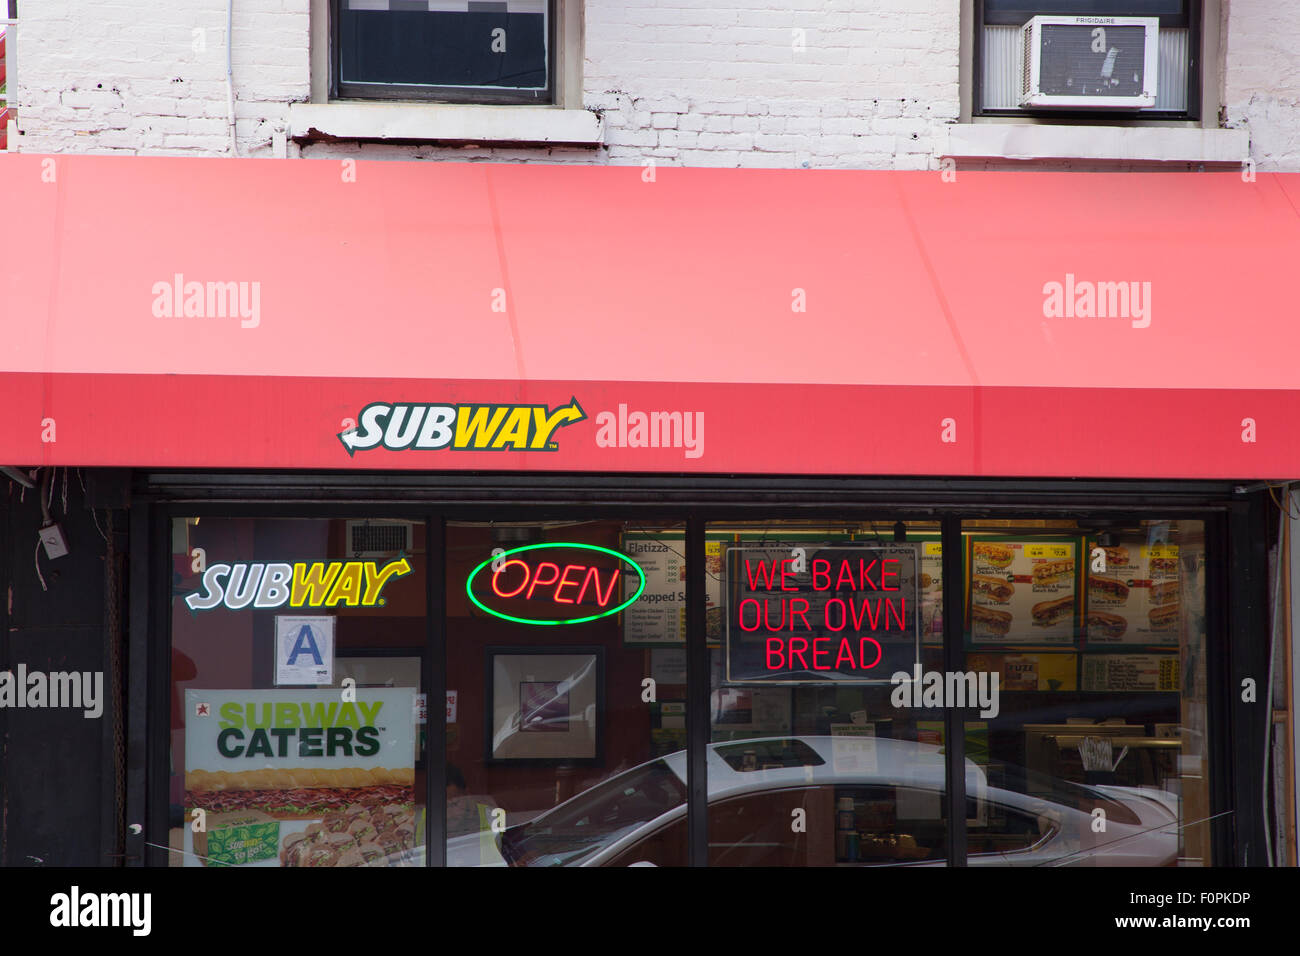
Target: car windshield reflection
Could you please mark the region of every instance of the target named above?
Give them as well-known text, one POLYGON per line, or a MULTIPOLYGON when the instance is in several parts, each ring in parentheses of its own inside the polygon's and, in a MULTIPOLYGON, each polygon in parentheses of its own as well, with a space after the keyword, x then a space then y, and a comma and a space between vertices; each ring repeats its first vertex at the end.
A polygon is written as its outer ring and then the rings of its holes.
POLYGON ((686 802, 686 787, 681 779, 661 758, 611 778, 530 822, 508 829, 501 840, 501 855, 512 865, 547 866, 573 865, 632 830, 655 819, 686 802))
MULTIPOLYGON (((722 865, 945 865, 945 758, 941 747, 905 740, 803 737, 731 741, 711 745, 708 754, 710 862, 722 865), (803 809, 812 838, 791 830, 790 821, 794 809, 803 809)), ((1147 788, 1078 785, 1014 766, 983 767, 966 760, 968 863, 972 865, 1171 865, 1177 859, 1179 807, 1176 797, 1147 788), (1093 824, 1101 810, 1108 826, 1101 832, 1093 824)), ((680 751, 623 772, 494 838, 482 833, 498 862, 516 866, 618 865, 685 865, 686 752, 680 751)), ((461 846, 480 856, 484 840, 471 836, 449 842, 449 863, 457 866, 461 846)))

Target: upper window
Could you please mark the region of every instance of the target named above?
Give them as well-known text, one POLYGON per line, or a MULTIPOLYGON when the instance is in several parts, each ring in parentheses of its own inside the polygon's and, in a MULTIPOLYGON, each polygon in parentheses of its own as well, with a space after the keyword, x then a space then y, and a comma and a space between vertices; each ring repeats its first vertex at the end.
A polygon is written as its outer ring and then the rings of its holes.
POLYGON ((553 103, 553 32, 555 0, 332 0, 332 97, 425 99, 459 102, 500 103, 553 103))
POLYGON ((977 22, 974 114, 992 116, 1030 115, 1042 118, 1195 120, 1199 118, 1200 80, 1200 2, 1190 0, 977 0, 977 22), (1034 31, 1025 29, 1035 17, 1053 17, 1034 31), (1154 80, 1154 102, 1142 102, 1140 94, 1151 89, 1154 80), (1097 18, 1077 24, 1060 22, 1075 17, 1097 18), (1147 18, 1146 26, 1127 22, 1127 18, 1147 18))

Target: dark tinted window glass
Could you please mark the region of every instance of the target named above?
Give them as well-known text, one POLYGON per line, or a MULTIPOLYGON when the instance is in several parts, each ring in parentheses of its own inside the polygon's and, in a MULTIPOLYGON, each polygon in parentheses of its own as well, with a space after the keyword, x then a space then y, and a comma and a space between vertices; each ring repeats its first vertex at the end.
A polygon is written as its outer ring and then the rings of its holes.
POLYGON ((546 17, 540 4, 538 12, 508 13, 504 3, 490 5, 501 9, 484 12, 429 12, 423 3, 419 9, 401 9, 400 0, 394 0, 391 10, 349 9, 345 0, 339 24, 341 78, 344 83, 380 83, 436 86, 541 89, 546 87, 546 17))
POLYGON ((984 7, 986 14, 1017 13, 1027 17, 1035 15, 1074 15, 1149 16, 1185 14, 1187 4, 1181 0, 1050 0, 1046 2, 1031 0, 985 0, 984 7))

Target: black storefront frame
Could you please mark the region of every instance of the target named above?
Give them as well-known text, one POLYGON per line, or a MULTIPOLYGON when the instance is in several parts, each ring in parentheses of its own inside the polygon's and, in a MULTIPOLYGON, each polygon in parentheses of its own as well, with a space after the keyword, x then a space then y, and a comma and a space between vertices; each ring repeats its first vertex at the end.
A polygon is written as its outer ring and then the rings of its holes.
MULTIPOLYGON (((1267 492, 1219 482, 943 479, 730 478, 713 476, 463 475, 173 472, 137 474, 130 520, 127 740, 127 821, 143 821, 142 833, 126 832, 127 865, 167 866, 171 632, 170 531, 173 517, 280 518, 398 517, 426 522, 427 560, 426 650, 421 678, 432 702, 445 697, 445 652, 445 615, 431 613, 445 598, 445 522, 551 519, 626 520, 630 517, 679 523, 686 528, 688 607, 688 860, 693 867, 707 864, 705 756, 710 737, 708 659, 703 603, 704 535, 707 522, 787 518, 941 521, 946 577, 960 558, 961 521, 974 518, 1139 517, 1150 520, 1203 520, 1206 531, 1207 752, 1210 764, 1211 854, 1217 865, 1263 865, 1262 780, 1250 759, 1263 735, 1264 708, 1244 709, 1235 690, 1247 676, 1261 686, 1267 678, 1268 647, 1250 635, 1267 634, 1267 492)), ((964 773, 964 714, 947 712, 945 738, 951 741, 945 805, 950 866, 965 865, 964 773)), ((426 859, 430 867, 445 864, 445 799, 437 784, 446 774, 445 723, 431 720, 427 734, 426 859)), ((960 590, 945 591, 944 666, 957 671, 962 652, 960 590)))

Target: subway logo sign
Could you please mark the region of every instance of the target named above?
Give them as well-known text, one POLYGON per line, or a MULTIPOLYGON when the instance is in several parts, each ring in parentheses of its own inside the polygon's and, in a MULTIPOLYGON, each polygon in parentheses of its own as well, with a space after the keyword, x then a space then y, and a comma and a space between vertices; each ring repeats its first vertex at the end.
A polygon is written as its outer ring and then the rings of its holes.
POLYGON ((209 565, 203 574, 202 589, 185 596, 185 603, 192 611, 207 610, 222 606, 232 610, 248 608, 267 609, 287 606, 294 607, 383 606, 382 592, 389 580, 409 574, 411 567, 404 557, 380 566, 375 562, 348 561, 281 563, 236 562, 209 565))
POLYGON ((416 450, 507 451, 556 451, 560 447, 553 437, 559 429, 587 419, 575 396, 568 404, 552 409, 543 404, 463 404, 453 405, 373 402, 364 407, 358 415, 357 424, 337 436, 351 458, 356 452, 380 448, 391 451, 416 450))

